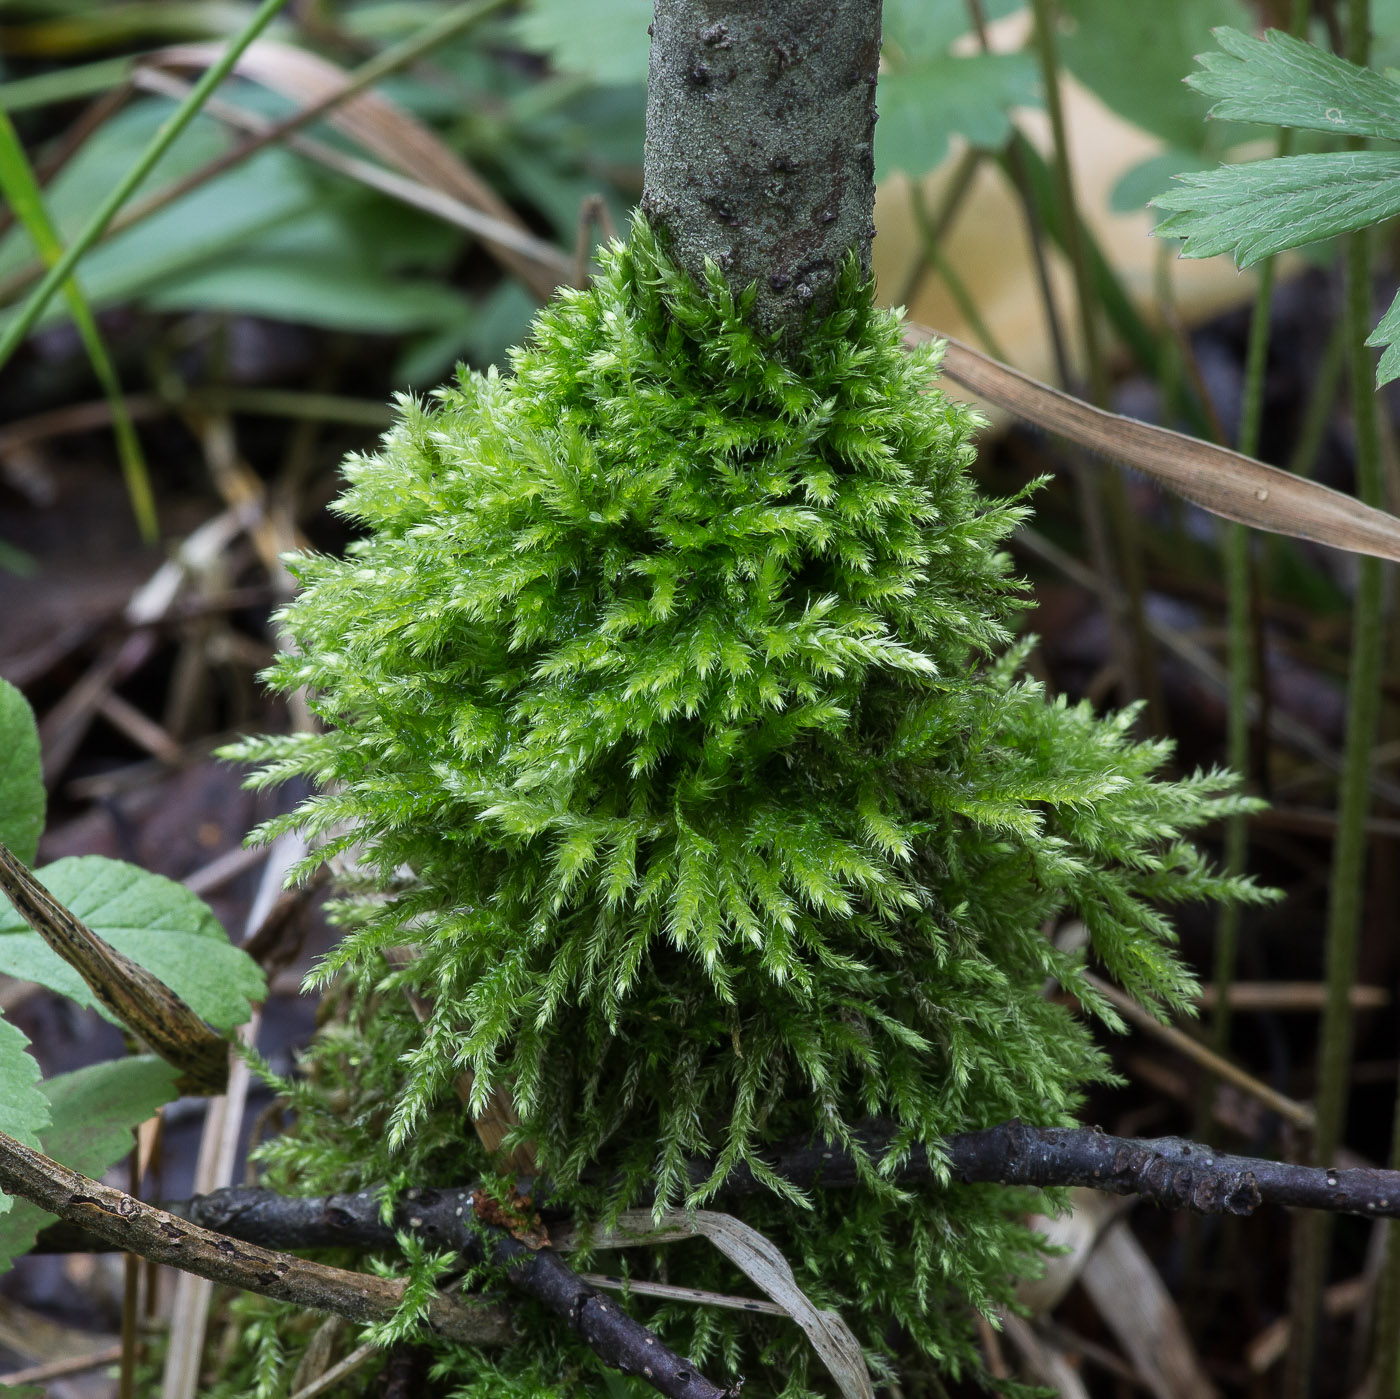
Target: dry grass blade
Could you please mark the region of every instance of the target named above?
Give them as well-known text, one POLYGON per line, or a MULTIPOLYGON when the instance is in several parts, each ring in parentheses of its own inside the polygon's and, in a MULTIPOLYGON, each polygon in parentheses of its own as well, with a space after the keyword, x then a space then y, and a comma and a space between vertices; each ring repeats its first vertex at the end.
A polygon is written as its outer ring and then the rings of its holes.
MULTIPOLYGON (((344 153, 324 143, 298 134, 283 138, 289 148, 385 194, 456 225, 488 242, 500 254, 518 254, 526 263, 546 272, 548 281, 563 280, 569 265, 563 254, 551 244, 438 189, 344 153)), ((265 119, 234 104, 211 98, 206 104, 205 111, 237 130, 265 135, 272 127, 265 119)), ((155 69, 140 69, 134 79, 137 86, 180 101, 188 94, 188 85, 155 69)))
POLYGON ((217 1093, 228 1079, 228 1045, 184 1001, 144 968, 113 948, 53 898, 22 863, 0 843, 0 889, 28 924, 57 954, 74 967, 104 1006, 156 1053, 183 1072, 180 1089, 188 1093, 217 1093))
POLYGON ((1079 1375, 1064 1356, 1041 1339, 1027 1322, 1013 1313, 1008 1313, 1002 1317, 1003 1328, 1008 1338, 1022 1357, 1035 1381, 1050 1388, 1062 1399, 1089 1399, 1089 1393, 1079 1375))
POLYGON ((1155 1268, 1124 1221, 1108 1230, 1081 1273, 1080 1281, 1105 1322, 1156 1399, 1213 1399, 1219 1393, 1200 1365, 1180 1313, 1155 1268))
POLYGON ((373 1358, 381 1347, 366 1342, 318 1377, 294 1392, 290 1399, 318 1399, 322 1395, 332 1392, 335 1388, 348 1379, 373 1358))
MULTIPOLYGON (((326 119, 346 135, 400 171, 528 237, 531 233, 519 216, 495 191, 430 129, 382 95, 367 90, 330 109, 326 119)), ((308 51, 271 41, 261 41, 242 54, 235 70, 236 74, 295 100, 312 106, 328 99, 348 83, 344 69, 308 51)), ((569 260, 560 252, 557 267, 542 266, 540 261, 483 234, 483 241, 503 265, 516 275, 542 300, 548 300, 556 286, 571 279, 569 260)), ((147 60, 155 66, 174 68, 205 68, 217 58, 219 50, 214 44, 191 44, 164 49, 147 60)))
POLYGON ((591 1242, 601 1248, 633 1242, 663 1242, 702 1234, 801 1327, 846 1399, 874 1399, 874 1393, 860 1344, 839 1314, 818 1309, 798 1286, 789 1264, 772 1242, 731 1215, 704 1210, 666 1212, 657 1218, 649 1210, 623 1213, 612 1230, 592 1235, 591 1242))
POLYGON ((1089 973, 1084 973, 1087 983, 1138 1029, 1173 1048, 1218 1078, 1230 1083, 1300 1129, 1311 1132, 1316 1126, 1316 1114, 1311 1106, 1287 1097, 1175 1027, 1162 1024, 1149 1012, 1116 987, 1089 973))
POLYGON ((592 1287, 636 1295, 767 1315, 788 1316, 786 1309, 775 1303, 760 1301, 752 1298, 657 1282, 592 1273, 579 1273, 579 1278, 592 1287))
POLYGON ((1190 436, 1100 410, 925 327, 910 324, 906 336, 913 344, 937 338, 947 340, 942 370, 957 383, 1024 420, 1105 457, 1132 467, 1217 516, 1248 526, 1400 563, 1400 519, 1337 491, 1190 436))

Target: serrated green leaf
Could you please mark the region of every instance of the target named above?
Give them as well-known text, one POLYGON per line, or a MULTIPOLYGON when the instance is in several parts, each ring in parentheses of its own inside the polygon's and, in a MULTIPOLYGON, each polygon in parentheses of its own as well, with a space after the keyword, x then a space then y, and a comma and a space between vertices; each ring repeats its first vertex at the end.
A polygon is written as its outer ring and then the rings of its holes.
MULTIPOLYGON (((98 856, 64 858, 34 873, 53 895, 106 942, 150 971, 216 1029, 227 1030, 248 1020, 251 1002, 266 994, 263 973, 246 953, 230 944, 220 924, 205 904, 181 885, 120 861, 98 856)), ((0 973, 41 984, 105 1014, 87 984, 5 903, 0 909, 0 973)))
POLYGON ((1183 84, 1207 33, 1215 26, 1248 25, 1252 20, 1244 0, 1174 0, 1169 4, 1126 3, 1122 0, 1067 0, 1064 7, 1075 23, 1074 31, 1063 38, 1059 51, 1068 70, 1116 113, 1145 130, 1184 150, 1219 152, 1246 134, 1205 123, 1205 104, 1183 84))
MULTIPOLYGON (((24 1144, 37 1149, 40 1145, 40 1133, 50 1121, 48 1103, 38 1086, 41 1075, 39 1065, 28 1051, 28 1040, 18 1028, 6 1020, 0 1018, 0 1130, 24 1144)), ((12 1197, 0 1192, 0 1216, 8 1214, 15 1202, 12 1197)))
POLYGON ((0 841, 28 866, 34 863, 44 822, 46 798, 42 777, 39 739, 32 710, 19 690, 0 678, 0 841))
POLYGON ((1362 151, 1306 155, 1227 166, 1212 171, 1181 175, 1177 186, 1152 200, 1153 206, 1172 211, 1154 230, 1159 235, 1186 239, 1181 255, 1196 258, 1231 252, 1242 269, 1273 254, 1377 223, 1400 212, 1400 154, 1362 151))
POLYGON ((547 55, 558 70, 587 77, 600 84, 644 83, 647 78, 650 43, 648 29, 653 13, 652 0, 597 0, 584 7, 571 0, 534 0, 516 22, 516 37, 526 49, 547 55))
POLYGON ((966 57, 940 56, 881 75, 879 93, 880 119, 876 127, 875 156, 877 180, 898 169, 916 177, 935 167, 945 156, 951 136, 961 135, 972 145, 992 150, 1001 146, 1011 133, 1010 109, 1039 104, 1039 78, 1037 65, 1029 53, 977 54, 966 57))
MULTIPOLYGON (((39 1087, 48 1104, 51 1124, 41 1132, 42 1149, 48 1156, 90 1177, 99 1177, 131 1150, 133 1129, 176 1096, 176 1069, 152 1055, 103 1062, 44 1081, 39 1087)), ((31 1248, 36 1234, 55 1217, 21 1199, 0 1223, 0 1275, 9 1268, 14 1258, 31 1248)))
POLYGON ((1400 87, 1390 80, 1282 31, 1270 30, 1263 40, 1224 26, 1213 31, 1220 50, 1199 55, 1200 70, 1186 77, 1187 84, 1203 94, 1220 99, 1210 110, 1211 117, 1349 135, 1400 139, 1400 87))
POLYGON ((1377 367, 1376 384, 1378 388, 1400 377, 1400 293, 1397 293, 1384 317, 1366 341, 1367 346, 1385 348, 1377 367))

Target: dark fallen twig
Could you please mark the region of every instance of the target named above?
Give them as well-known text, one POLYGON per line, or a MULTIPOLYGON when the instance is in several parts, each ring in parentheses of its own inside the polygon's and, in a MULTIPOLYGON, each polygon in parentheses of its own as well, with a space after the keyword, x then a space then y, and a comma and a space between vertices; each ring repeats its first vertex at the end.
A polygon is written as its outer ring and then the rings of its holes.
MULTIPOLYGON (((472 1190, 416 1192, 402 1201, 391 1225, 382 1224, 375 1192, 308 1200, 283 1197, 269 1191, 227 1188, 193 1200, 177 1215, 85 1178, 0 1132, 0 1189, 25 1198, 117 1248, 249 1291, 367 1322, 392 1317, 402 1300, 405 1282, 323 1266, 277 1250, 283 1247, 353 1247, 364 1251, 395 1249, 397 1232, 408 1230, 472 1259, 486 1256, 505 1269, 511 1287, 543 1304, 574 1329, 607 1366, 642 1378, 668 1399, 732 1399, 733 1391, 716 1386, 619 1306, 584 1282, 549 1247, 537 1247, 477 1217, 472 1190)), ((424 1321, 435 1334, 485 1345, 502 1343, 509 1336, 509 1322, 500 1309, 439 1294, 431 1303, 424 1321)))
MULTIPOLYGON (((378 1190, 312 1198, 290 1198, 262 1188, 232 1187, 172 1207, 223 1259, 243 1256, 231 1241, 260 1245, 259 1255, 301 1264, 289 1254, 266 1254, 264 1250, 347 1248, 366 1252, 393 1250, 399 1233, 412 1232, 430 1244, 504 1265, 511 1285, 561 1316, 612 1368, 645 1377, 660 1393, 680 1399, 723 1399, 726 1394, 570 1270, 556 1252, 476 1217, 472 1188, 410 1191, 385 1224, 378 1190)), ((918 1146, 907 1152, 887 1178, 907 1188, 934 1185, 943 1180, 1033 1187, 1078 1186, 1142 1198, 1169 1209, 1247 1215, 1263 1204, 1383 1217, 1400 1217, 1400 1172, 1365 1168, 1333 1170, 1231 1155, 1178 1138, 1138 1140, 1109 1136, 1093 1128, 1039 1128, 1012 1122, 946 1139, 941 1158, 918 1146)), ((35 1251, 76 1251, 92 1247, 84 1229, 119 1247, 199 1272, 179 1243, 154 1252, 138 1226, 147 1215, 161 1217, 166 1235, 183 1220, 151 1208, 91 1182, 67 1190, 33 1189, 34 1175, 16 1176, 7 1158, 18 1144, 0 1134, 0 1187, 25 1195, 80 1228, 44 1230, 35 1251), (71 1191, 90 1188, 116 1203, 99 1203, 71 1191)), ((808 1143, 776 1152, 770 1164, 786 1179, 810 1189, 847 1189, 859 1184, 858 1160, 850 1150, 808 1143)), ((727 1177, 718 1193, 732 1198, 765 1190, 745 1166, 727 1177)), ((861 1134, 861 1147, 870 1160, 879 1160, 890 1142, 890 1128, 874 1123, 861 1134)), ((218 1279, 270 1294, 266 1270, 247 1282, 247 1268, 237 1278, 224 1269, 218 1279)), ((695 1162, 690 1173, 697 1184, 710 1175, 710 1163, 695 1162)))
MULTIPOLYGON (((1169 1210, 1247 1215, 1263 1204, 1383 1217, 1400 1217, 1400 1172, 1365 1168, 1335 1170, 1232 1155, 1179 1138, 1133 1139, 1110 1136, 1093 1127, 1037 1128, 1015 1121, 984 1130, 955 1135, 944 1142, 944 1162, 951 1177, 960 1182, 1043 1187, 1080 1186, 1122 1195, 1137 1195, 1169 1210)), ((793 1147, 774 1156, 773 1169, 797 1185, 829 1189, 850 1188, 857 1183, 856 1162, 850 1153, 827 1145, 793 1147)), ((906 1187, 932 1183, 940 1172, 923 1147, 913 1147, 888 1178, 906 1187)), ((727 1195, 749 1194, 764 1189, 745 1166, 730 1174, 720 1191, 727 1195)), ((888 1146, 888 1129, 875 1124, 860 1136, 866 1153, 877 1159, 888 1146)), ((704 1163, 694 1166, 691 1178, 703 1181, 711 1169, 704 1163)))
MULTIPOLYGON (((1400 1172, 1368 1168, 1330 1169, 1231 1155, 1180 1138, 1132 1139, 1110 1136, 1094 1128, 1039 1128, 1012 1122, 946 1139, 942 1164, 934 1161, 923 1147, 913 1147, 887 1178, 909 1189, 935 1183, 945 1171, 956 1182, 1044 1187, 1081 1186, 1121 1195, 1136 1195, 1167 1209, 1245 1215, 1266 1204, 1376 1217, 1400 1217, 1400 1172)), ((207 1228, 278 1249, 348 1248, 366 1251, 393 1249, 397 1233, 410 1232, 439 1247, 461 1247, 462 1221, 471 1215, 472 1188, 415 1191, 403 1197, 390 1224, 381 1220, 379 1191, 296 1199, 258 1188, 231 1187, 167 1207, 207 1228)), ((776 1153, 770 1163, 776 1172, 800 1187, 849 1190, 859 1182, 855 1157, 843 1149, 818 1144, 794 1146, 776 1153)), ((92 1247, 80 1233, 53 1226, 41 1233, 35 1252, 69 1252, 92 1247)), ((721 1197, 745 1196, 766 1190, 743 1165, 729 1174, 718 1192, 721 1197)), ((874 1123, 861 1134, 862 1149, 876 1161, 889 1144, 889 1128, 874 1123)), ((708 1177, 710 1164, 696 1161, 690 1174, 697 1183, 708 1177)))
POLYGON ((366 1191, 340 1196, 293 1200, 270 1191, 235 1187, 217 1191, 189 1202, 189 1216, 206 1227, 237 1239, 254 1239, 285 1248, 352 1248, 364 1251, 394 1250, 398 1233, 412 1232, 436 1247, 452 1248, 469 1258, 479 1259, 489 1250, 491 1261, 508 1268, 507 1278, 516 1290, 537 1300, 575 1329, 604 1362, 616 1370, 645 1378, 657 1391, 674 1399, 723 1399, 729 1392, 712 1384, 619 1306, 579 1278, 551 1248, 532 1246, 503 1228, 483 1223, 476 1211, 474 1189, 412 1191, 401 1200, 389 1225, 383 1222, 378 1192, 366 1191))

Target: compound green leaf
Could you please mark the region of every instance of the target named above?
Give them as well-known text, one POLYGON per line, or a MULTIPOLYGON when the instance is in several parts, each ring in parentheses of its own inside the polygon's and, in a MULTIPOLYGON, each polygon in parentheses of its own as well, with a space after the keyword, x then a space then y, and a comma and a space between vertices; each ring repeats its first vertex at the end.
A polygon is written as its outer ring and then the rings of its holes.
MULTIPOLYGON (((36 872, 38 878, 60 902, 113 947, 149 970, 215 1028, 224 1031, 248 1020, 251 1002, 266 994, 263 973, 246 953, 230 944, 220 924, 206 905, 182 885, 120 861, 98 856, 64 858, 36 872)), ((102 1008, 82 978, 6 904, 0 910, 0 973, 39 983, 101 1012, 102 1008)))
POLYGON ((945 156, 951 136, 959 134, 974 146, 995 150, 1005 143, 1011 132, 1011 108, 1039 104, 1038 67, 1029 53, 977 54, 965 57, 942 55, 882 75, 878 95, 880 118, 876 128, 875 157, 877 180, 898 169, 917 177, 934 168, 945 156))
POLYGON ((1155 206, 1172 212, 1155 228, 1158 235, 1185 239, 1182 256, 1196 258, 1231 252, 1242 269, 1276 253, 1372 225, 1400 212, 1400 154, 1362 151, 1315 154, 1226 166, 1213 171, 1181 174, 1177 185, 1152 201, 1155 206))
POLYGON ((1390 307, 1375 330, 1367 339, 1366 344, 1373 347, 1385 347, 1377 368, 1376 383, 1379 387, 1400 377, 1400 293, 1397 294, 1390 307))
POLYGON ((0 839, 23 863, 33 866, 44 821, 46 801, 41 768, 39 739, 33 713, 20 691, 0 678, 0 839))
MULTIPOLYGON (((50 1079, 39 1086, 48 1104, 51 1124, 41 1132, 42 1149, 48 1156, 90 1177, 99 1177, 131 1150, 133 1129, 177 1095, 175 1068, 154 1056, 147 1055, 103 1062, 50 1079)), ((0 1223, 0 1274, 7 1270, 14 1258, 30 1249, 39 1230, 54 1218, 28 1201, 19 1200, 0 1223)))
MULTIPOLYGON (((27 1049, 28 1040, 18 1028, 4 1019, 0 1019, 0 1130, 33 1149, 40 1146, 40 1133, 50 1120, 48 1104, 38 1085, 41 1075, 39 1066, 27 1049)), ((15 1200, 0 1192, 0 1216, 8 1213, 15 1200)))
POLYGON ((1224 26, 1213 31, 1220 50, 1199 55, 1200 70, 1187 76, 1186 82, 1200 93, 1220 99, 1209 111, 1212 117, 1349 135, 1400 140, 1400 88, 1394 81, 1281 31, 1270 30, 1263 40, 1224 26))
POLYGON ((1224 130, 1204 122, 1205 104, 1181 82, 1192 67, 1206 34, 1215 26, 1247 25, 1252 21, 1244 0, 1174 0, 1168 4, 1125 3, 1121 0, 1066 0, 1065 8, 1076 26, 1061 42, 1061 57, 1071 73, 1120 116, 1182 150, 1221 150, 1248 133, 1224 130))

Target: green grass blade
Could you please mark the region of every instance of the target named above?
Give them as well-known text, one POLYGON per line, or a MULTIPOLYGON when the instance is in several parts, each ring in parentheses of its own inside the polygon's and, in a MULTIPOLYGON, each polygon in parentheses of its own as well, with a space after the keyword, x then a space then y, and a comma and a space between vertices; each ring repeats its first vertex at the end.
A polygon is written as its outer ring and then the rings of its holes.
POLYGON ((57 263, 50 268, 21 311, 0 333, 0 369, 5 365, 32 328, 57 289, 68 280, 81 257, 96 242, 110 221, 198 112, 244 52, 284 6, 288 0, 263 0, 253 17, 215 64, 205 71, 192 90, 82 228, 57 263))
POLYGON ((134 60, 129 54, 114 58, 104 58, 90 63, 69 66, 0 84, 0 108, 9 114, 55 103, 73 101, 95 96, 119 85, 129 76, 134 60))
MULTIPOLYGON (((75 277, 70 277, 63 286, 64 295, 95 374, 110 405, 114 435, 130 502, 143 539, 153 543, 159 535, 155 504, 146 462, 127 408, 121 384, 91 309, 75 277)), ((0 110, 0 189, 45 262, 51 267, 62 258, 63 244, 49 216, 36 178, 9 116, 0 110)))

